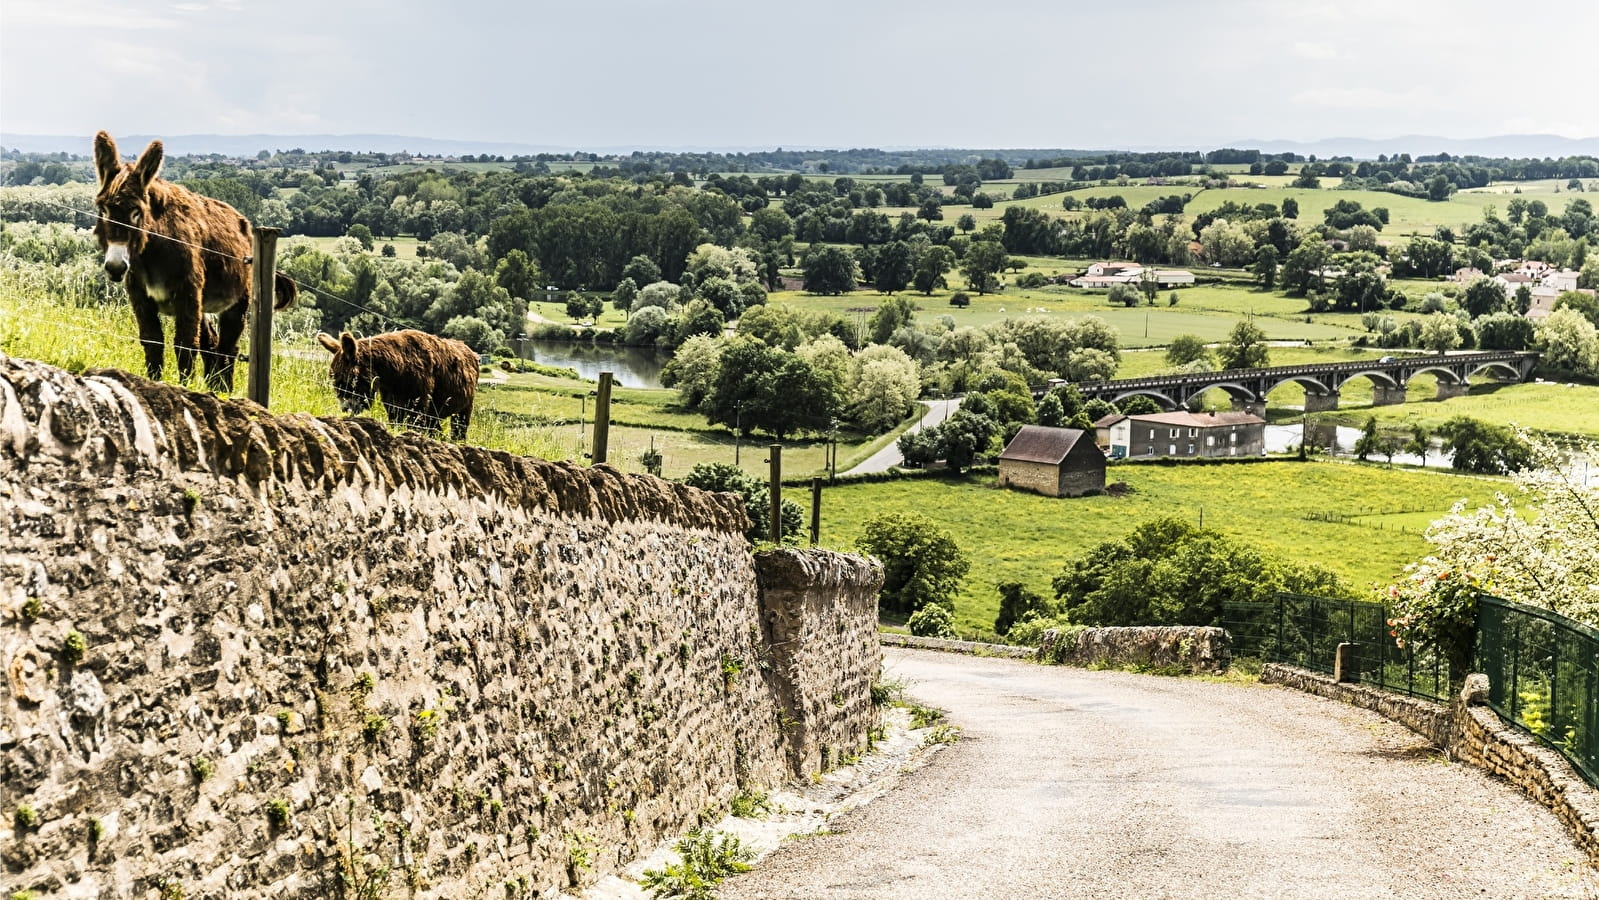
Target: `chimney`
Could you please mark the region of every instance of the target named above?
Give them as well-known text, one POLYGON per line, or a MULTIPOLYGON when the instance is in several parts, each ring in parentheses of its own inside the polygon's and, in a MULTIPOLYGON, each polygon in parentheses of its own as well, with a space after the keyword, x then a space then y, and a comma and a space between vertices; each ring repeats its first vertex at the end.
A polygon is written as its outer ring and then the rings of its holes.
POLYGON ((1216 416, 1216 410, 1212 409, 1208 411, 1211 418, 1215 418, 1216 416))

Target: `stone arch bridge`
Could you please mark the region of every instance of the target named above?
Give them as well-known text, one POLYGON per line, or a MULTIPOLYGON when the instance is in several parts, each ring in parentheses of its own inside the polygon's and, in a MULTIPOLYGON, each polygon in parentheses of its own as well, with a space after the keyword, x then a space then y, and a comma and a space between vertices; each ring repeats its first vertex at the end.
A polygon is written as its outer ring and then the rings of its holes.
POLYGON ((1341 388, 1354 378, 1368 378, 1373 384, 1374 406, 1403 404, 1409 381, 1420 374, 1434 375, 1439 400, 1466 394, 1471 377, 1486 373, 1504 381, 1527 381, 1539 357, 1538 353, 1506 351, 1423 356, 1392 356, 1375 360, 1193 373, 1076 384, 1085 399, 1100 398, 1116 403, 1136 395, 1148 396, 1167 410, 1186 409, 1207 391, 1220 388, 1229 394, 1234 409, 1259 413, 1264 410, 1268 394, 1285 383, 1295 382, 1305 389, 1305 410, 1314 412, 1337 409, 1341 388))

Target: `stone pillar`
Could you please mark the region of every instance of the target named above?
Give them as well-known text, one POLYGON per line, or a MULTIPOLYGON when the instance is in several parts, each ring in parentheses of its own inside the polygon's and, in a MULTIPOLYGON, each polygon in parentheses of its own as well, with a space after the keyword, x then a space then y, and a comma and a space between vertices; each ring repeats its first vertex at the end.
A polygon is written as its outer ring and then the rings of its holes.
POLYGON ((1339 643, 1336 648, 1333 674, 1335 682, 1344 683, 1358 683, 1360 679, 1359 643, 1339 643))
POLYGON ((1457 383, 1452 383, 1440 380, 1437 383, 1436 399, 1443 400, 1466 395, 1469 391, 1470 384, 1464 381, 1457 383))
POLYGON ((1379 384, 1373 384, 1373 406, 1401 405, 1407 400, 1407 389, 1402 386, 1391 387, 1379 384))
POLYGON ((1305 410, 1310 413, 1334 410, 1338 409, 1339 391, 1332 391, 1322 394, 1307 391, 1305 395, 1305 410))
POLYGON ((797 778, 835 766, 841 758, 863 751, 875 715, 871 702, 871 687, 881 669, 881 649, 877 633, 877 602, 883 576, 881 566, 863 557, 816 549, 784 549, 756 553, 755 562, 760 591, 759 601, 770 665, 763 672, 782 709, 782 727, 790 768, 797 778))

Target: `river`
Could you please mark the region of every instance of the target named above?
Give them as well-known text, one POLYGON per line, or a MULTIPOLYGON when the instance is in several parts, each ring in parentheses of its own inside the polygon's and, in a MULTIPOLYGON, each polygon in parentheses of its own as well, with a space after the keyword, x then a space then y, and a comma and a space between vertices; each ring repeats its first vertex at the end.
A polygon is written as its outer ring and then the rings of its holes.
POLYGON ((592 344, 585 342, 569 342, 523 339, 519 348, 525 358, 545 365, 576 370, 582 378, 597 381, 602 371, 611 371, 616 385, 631 388, 661 388, 660 374, 671 355, 647 348, 592 344))

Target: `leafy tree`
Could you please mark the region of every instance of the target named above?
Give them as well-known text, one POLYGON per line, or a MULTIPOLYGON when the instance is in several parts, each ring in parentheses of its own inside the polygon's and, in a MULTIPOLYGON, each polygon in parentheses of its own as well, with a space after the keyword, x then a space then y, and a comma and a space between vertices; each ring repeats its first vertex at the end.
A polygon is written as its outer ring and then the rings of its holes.
POLYGON ((1004 635, 1008 633, 1013 625, 1033 618, 1046 617, 1052 613, 1051 605, 1043 596, 1026 588, 1021 582, 1006 582, 995 585, 1001 597, 999 611, 995 621, 994 629, 997 634, 1004 635))
POLYGON ((1256 250, 1255 261, 1252 270, 1264 290, 1270 290, 1275 286, 1278 269, 1278 253, 1276 248, 1269 244, 1263 244, 1256 250))
POLYGON ((1061 373, 1066 379, 1077 382, 1100 381, 1107 381, 1113 378, 1118 367, 1115 357, 1106 351, 1091 347, 1078 347, 1068 351, 1066 368, 1061 373))
POLYGON ((956 227, 961 231, 965 233, 970 233, 976 229, 976 221, 974 215, 969 214, 963 214, 958 218, 956 227))
POLYGON ((829 380, 820 377, 805 359, 768 346, 753 337, 741 336, 726 343, 721 351, 715 388, 700 405, 710 423, 739 427, 746 433, 758 429, 780 439, 796 431, 825 429, 839 408, 840 401, 829 380))
POLYGON ((1238 322, 1230 332, 1228 342, 1220 348, 1220 363, 1223 369, 1244 369, 1263 368, 1269 366, 1269 352, 1264 331, 1250 320, 1246 319, 1238 322))
POLYGON ((1281 206, 1282 218, 1292 220, 1297 219, 1299 211, 1298 203, 1296 199, 1289 197, 1282 201, 1281 206))
POLYGON ((1421 460, 1421 464, 1425 467, 1426 459, 1432 449, 1431 443, 1432 437, 1431 431, 1423 425, 1417 424, 1412 426, 1410 439, 1403 446, 1404 451, 1416 456, 1421 460))
POLYGON ((921 389, 920 371, 915 361, 896 347, 873 346, 865 349, 857 358, 857 369, 849 395, 849 415, 871 434, 885 431, 897 424, 908 414, 916 401, 921 389))
POLYGON ((629 278, 624 278, 617 286, 612 295, 612 304, 614 308, 630 315, 634 303, 637 301, 639 294, 638 286, 629 278))
POLYGON ((962 262, 962 271, 966 278, 969 286, 975 288, 981 296, 996 287, 995 275, 1004 268, 1006 261, 1005 249, 1001 243, 993 241, 978 240, 973 242, 962 262))
POLYGON ((1510 428, 1491 425, 1468 417, 1458 416, 1445 422, 1438 430, 1451 454, 1451 467, 1458 471, 1486 474, 1502 475, 1526 468, 1532 462, 1528 445, 1510 428))
POLYGON ((1120 413, 1127 416, 1157 414, 1163 411, 1160 405, 1152 398, 1146 395, 1138 394, 1124 399, 1117 404, 1120 413))
POLYGON ((1507 296, 1503 284, 1491 278, 1478 278, 1466 287, 1461 299, 1462 308, 1474 319, 1507 310, 1507 296))
POLYGON ((915 258, 913 276, 913 287, 926 295, 945 284, 945 275, 954 266, 954 255, 948 247, 932 246, 919 251, 915 258))
MULTIPOLYGON (((750 541, 770 541, 770 490, 766 483, 727 463, 698 463, 683 477, 683 483, 707 491, 737 493, 743 499, 750 526, 745 533, 750 541)), ((795 501, 784 499, 780 503, 780 522, 783 532, 783 543, 794 544, 803 540, 804 512, 795 501)))
POLYGON ((631 279, 635 285, 649 285, 663 280, 661 269, 651 257, 642 254, 633 256, 622 269, 621 274, 622 278, 631 279))
POLYGON ((1141 299, 1140 292, 1130 284, 1114 284, 1108 291, 1108 301, 1110 305, 1121 305, 1130 308, 1138 305, 1141 299))
POLYGON ((891 297, 879 306, 868 321, 867 326, 873 343, 886 344, 894 333, 900 329, 911 325, 915 317, 916 305, 911 299, 904 297, 891 297))
POLYGON ((1333 574, 1319 567, 1297 565, 1269 558, 1219 532, 1167 517, 1146 522, 1118 540, 1104 543, 1066 565, 1053 582, 1056 598, 1073 623, 1101 626, 1168 625, 1215 625, 1221 621, 1224 604, 1234 602, 1264 602, 1275 592, 1314 582, 1333 595, 1347 596, 1349 592, 1333 574))
POLYGON ((927 604, 909 616, 906 621, 906 626, 912 635, 947 639, 955 637, 953 612, 938 604, 927 604))
POLYGON ((942 203, 938 198, 932 197, 923 201, 917 213, 917 217, 929 222, 943 220, 942 203))
POLYGON ((1554 370, 1582 374, 1599 373, 1599 330, 1575 308, 1563 307, 1552 312, 1537 329, 1537 345, 1543 356, 1540 364, 1554 370))
POLYGON ((1203 339, 1190 333, 1174 337, 1168 346, 1164 360, 1171 366, 1182 367, 1201 360, 1209 360, 1210 350, 1203 339))
POLYGON ((884 581, 880 596, 880 608, 898 614, 911 614, 929 605, 938 605, 953 610, 954 597, 971 566, 952 537, 928 518, 915 514, 887 514, 867 520, 857 544, 858 549, 877 558, 883 565, 884 581))
POLYGON ((640 310, 639 314, 629 317, 623 332, 625 343, 634 346, 654 346, 662 336, 670 332, 671 324, 669 315, 661 308, 651 306, 640 310))
POLYGON ((969 307, 971 302, 970 297, 965 292, 957 291, 951 295, 949 303, 950 306, 963 309, 969 307))
POLYGON ((826 295, 835 295, 853 291, 857 283, 857 266, 853 255, 843 248, 825 245, 813 245, 807 252, 803 261, 804 275, 804 289, 808 292, 826 295))
POLYGON ((1069 419, 1058 396, 1047 392, 1044 397, 1039 401, 1036 413, 1036 423, 1042 426, 1059 428, 1065 427, 1069 419))
MULTIPOLYGON (((697 334, 684 340, 662 371, 661 382, 664 387, 677 389, 681 407, 696 410, 716 386, 723 342, 710 334, 697 334)), ((642 314, 642 309, 634 315, 642 314)))
POLYGON ((1522 316, 1506 313, 1498 313, 1478 319, 1474 324, 1477 334, 1477 346, 1484 350, 1522 351, 1532 348, 1536 338, 1535 328, 1532 322, 1522 316))
POLYGON ((1356 441, 1353 449, 1359 461, 1365 462, 1371 453, 1379 451, 1379 433, 1375 416, 1369 416, 1364 427, 1361 435, 1356 441))
POLYGON ((880 292, 890 294, 903 290, 910 282, 914 274, 913 248, 905 241, 894 241, 885 244, 877 255, 875 269, 873 273, 874 285, 880 292))

